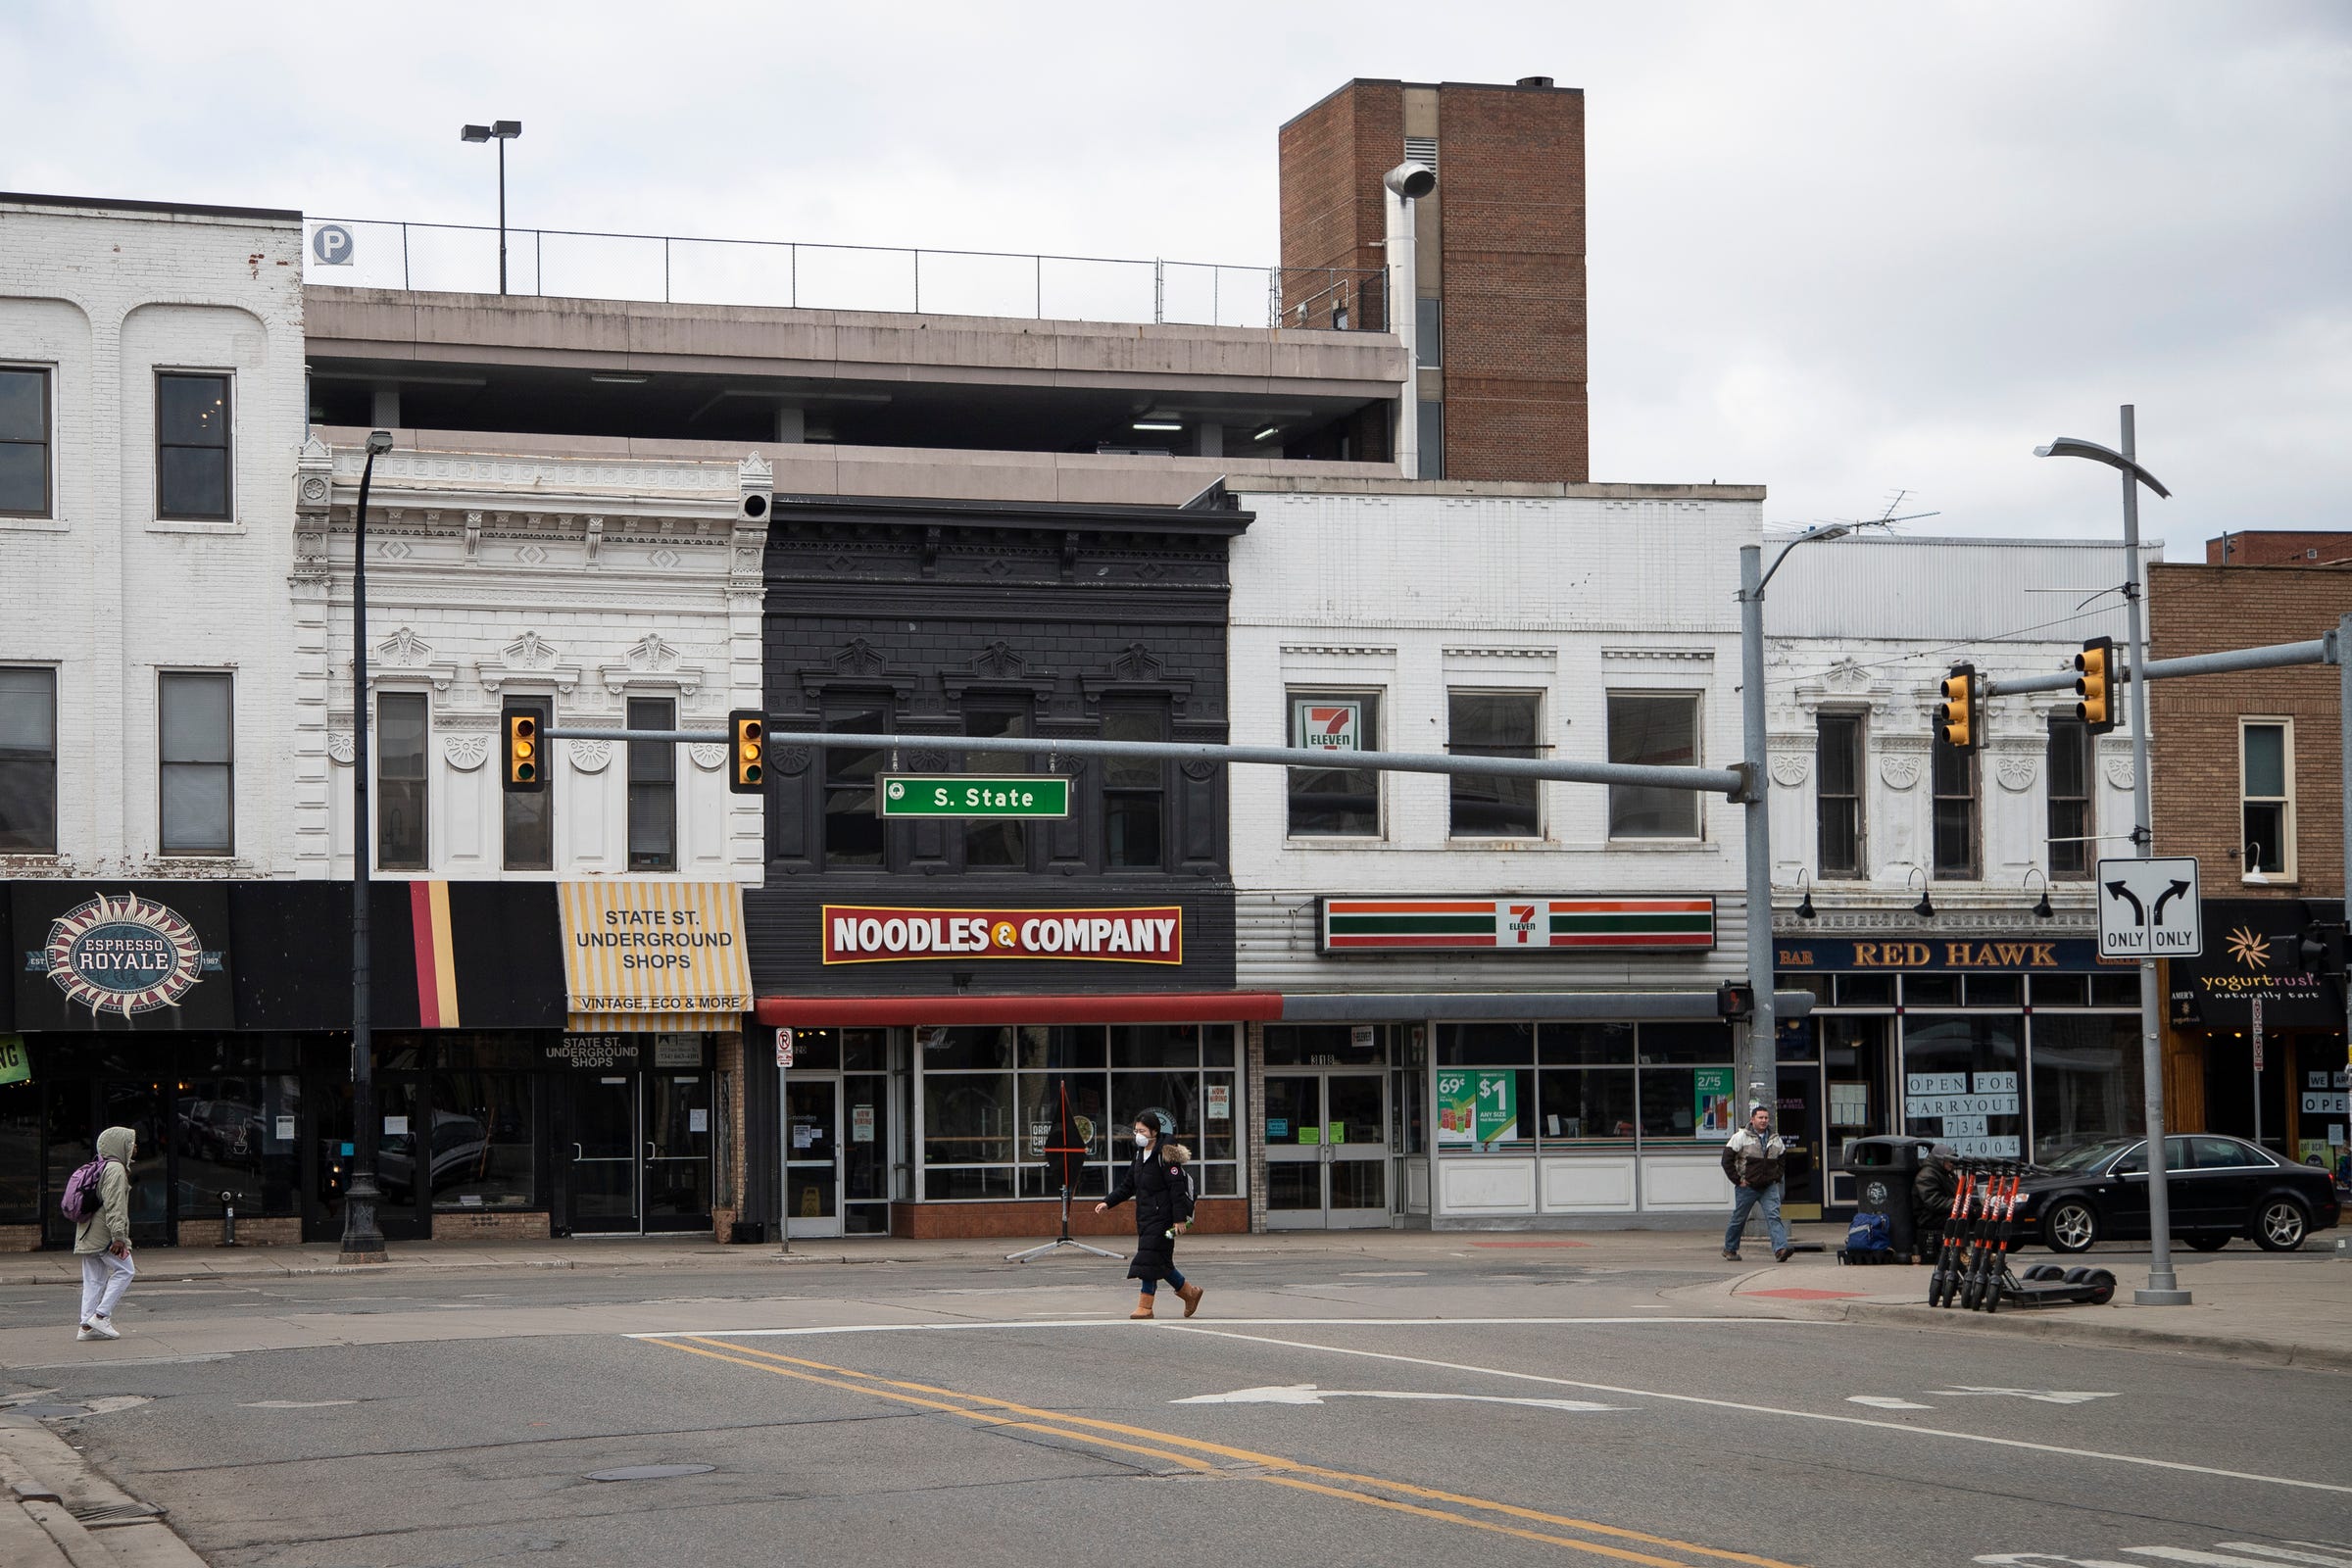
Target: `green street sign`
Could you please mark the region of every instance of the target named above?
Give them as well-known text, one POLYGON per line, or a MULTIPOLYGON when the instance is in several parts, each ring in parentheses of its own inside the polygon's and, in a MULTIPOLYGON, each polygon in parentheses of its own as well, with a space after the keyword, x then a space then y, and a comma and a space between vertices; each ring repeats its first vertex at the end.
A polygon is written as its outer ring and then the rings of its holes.
POLYGON ((876 809, 883 818, 941 817, 977 818, 1063 818, 1069 815, 1070 778, 1058 775, 928 775, 879 774, 876 809))
POLYGON ((31 1077, 31 1066, 26 1047, 21 1035, 0 1034, 0 1085, 29 1082, 31 1077))

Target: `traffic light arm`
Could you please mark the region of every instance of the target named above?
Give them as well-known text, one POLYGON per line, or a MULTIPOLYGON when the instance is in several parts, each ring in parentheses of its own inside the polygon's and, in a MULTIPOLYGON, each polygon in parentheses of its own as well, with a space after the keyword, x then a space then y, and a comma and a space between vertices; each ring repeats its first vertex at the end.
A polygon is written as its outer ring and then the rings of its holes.
MULTIPOLYGON (((2154 680, 2225 673, 2257 669, 2340 662, 2334 651, 2334 635, 2310 641, 2146 662, 2145 679, 2154 680)), ((2072 670, 2048 675, 2009 677, 1980 676, 1980 691, 1983 696, 2009 695, 2075 690, 2077 673, 2072 670)), ((2132 672, 2119 664, 2111 670, 2111 680, 2120 683, 2130 680, 2132 672)))

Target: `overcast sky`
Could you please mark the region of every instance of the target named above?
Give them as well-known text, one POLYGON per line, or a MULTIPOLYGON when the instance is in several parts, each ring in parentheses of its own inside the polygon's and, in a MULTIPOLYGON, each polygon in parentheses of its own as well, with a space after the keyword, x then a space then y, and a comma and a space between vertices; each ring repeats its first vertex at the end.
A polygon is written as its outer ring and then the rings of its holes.
POLYGON ((1617 4, 1288 5, 637 5, 174 6, 17 1, 0 12, 0 188, 300 208, 313 215, 487 223, 495 213, 492 151, 458 139, 461 122, 514 117, 527 127, 510 153, 510 221, 519 225, 1243 262, 1276 261, 1276 128, 1350 76, 1500 82, 1542 73, 1587 92, 1593 477, 1763 482, 1776 523, 1873 515, 1900 488, 1918 532, 2113 536, 2119 493, 2103 469, 2033 459, 2033 446, 2062 432, 2114 443, 2117 405, 2138 405, 2141 459, 2178 493, 2142 514, 2179 560, 2224 528, 2352 526, 2342 496, 2352 370, 2352 7, 2324 3, 1617 4))

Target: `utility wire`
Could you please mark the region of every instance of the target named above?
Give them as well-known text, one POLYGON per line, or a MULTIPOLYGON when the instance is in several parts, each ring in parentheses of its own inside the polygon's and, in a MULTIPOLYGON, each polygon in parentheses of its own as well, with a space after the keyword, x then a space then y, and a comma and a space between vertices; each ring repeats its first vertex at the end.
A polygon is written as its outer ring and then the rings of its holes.
MULTIPOLYGON (((2067 624, 2110 612, 2104 610, 2082 610, 2068 615, 1999 633, 1951 642, 1850 666, 1862 670, 1877 669, 1909 662, 1940 654, 1985 645, 2023 639, 2028 634, 2067 624)), ((1786 686, 1819 678, 1819 671, 1767 681, 1767 687, 1786 686)))

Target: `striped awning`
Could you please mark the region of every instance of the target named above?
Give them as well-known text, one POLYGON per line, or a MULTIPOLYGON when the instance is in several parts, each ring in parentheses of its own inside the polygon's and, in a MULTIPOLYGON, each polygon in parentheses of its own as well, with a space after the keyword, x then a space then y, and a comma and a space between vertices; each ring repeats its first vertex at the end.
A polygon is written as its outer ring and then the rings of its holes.
POLYGON ((740 888, 736 884, 614 880, 562 883, 559 897, 567 993, 567 1028, 577 1031, 686 1031, 735 1029, 754 1004, 742 927, 740 888))
POLYGON ((1714 899, 1707 897, 1516 897, 1467 899, 1326 898, 1320 901, 1319 937, 1323 953, 1446 950, 1526 954, 1638 950, 1704 952, 1713 949, 1715 936, 1714 899))

